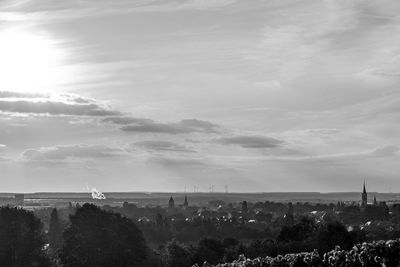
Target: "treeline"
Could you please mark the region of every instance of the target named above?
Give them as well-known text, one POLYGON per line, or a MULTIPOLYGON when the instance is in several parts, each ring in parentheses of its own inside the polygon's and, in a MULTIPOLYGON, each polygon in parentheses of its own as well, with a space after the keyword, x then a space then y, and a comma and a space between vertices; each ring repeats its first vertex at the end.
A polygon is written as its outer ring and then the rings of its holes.
POLYGON ((318 251, 293 254, 279 255, 275 257, 259 257, 252 259, 247 258, 242 255, 236 260, 232 262, 213 265, 206 262, 202 264, 193 265, 193 267, 278 267, 361 267, 398 267, 400 260, 400 239, 395 240, 379 241, 354 245, 350 250, 342 250, 338 245, 335 249, 325 253, 324 253, 322 257, 318 251))
POLYGON ((138 227, 142 230, 147 243, 155 249, 173 239, 188 244, 193 244, 203 237, 208 236, 222 240, 231 237, 243 241, 258 239, 277 239, 282 227, 296 223, 305 215, 323 223, 338 221, 353 228, 363 227, 366 232, 366 240, 395 239, 400 237, 400 206, 392 205, 389 217, 386 205, 368 206, 363 212, 358 205, 349 206, 342 203, 335 204, 285 203, 265 202, 249 203, 245 201, 239 203, 231 203, 227 204, 221 201, 210 201, 208 208, 190 207, 186 209, 178 209, 174 213, 160 207, 138 207, 134 204, 125 202, 121 207, 104 206, 103 208, 123 215, 137 222, 138 227))
MULTIPOLYGON (((129 203, 125 203, 120 207, 110 207, 104 206, 104 209, 113 211, 121 214, 137 222, 138 227, 142 230, 146 240, 151 247, 156 248, 175 238, 180 241, 186 243, 191 243, 196 242, 204 236, 210 236, 220 239, 231 237, 241 240, 247 239, 266 238, 274 238, 278 233, 283 224, 281 221, 272 222, 273 215, 269 213, 260 212, 255 216, 257 220, 252 223, 246 223, 250 218, 250 213, 244 214, 233 209, 228 211, 222 210, 213 210, 206 208, 190 207, 187 209, 178 209, 174 212, 167 212, 167 210, 159 207, 138 207, 134 204, 129 203)), ((285 206, 282 204, 271 204, 271 207, 278 206, 283 210, 285 206)), ((221 204, 221 201, 216 202, 221 204)))
MULTIPOLYGON (((324 265, 304 265, 311 258, 320 259, 317 264, 324 264, 335 256, 348 258, 355 244, 365 242, 366 234, 364 230, 356 228, 348 229, 342 224, 334 220, 320 221, 305 217, 292 224, 281 227, 275 238, 265 238, 261 235, 252 239, 218 238, 217 234, 210 237, 204 236, 195 242, 182 243, 174 239, 157 248, 150 248, 141 229, 130 219, 118 213, 103 209, 91 204, 84 204, 83 206, 71 207, 66 214, 53 209, 46 220, 46 230, 43 230, 43 223, 32 212, 21 208, 11 207, 0 207, 0 267, 107 267, 111 266, 120 267, 129 267, 133 266, 150 267, 185 267, 197 264, 201 266, 205 261, 214 265, 233 261, 241 255, 251 258, 263 257, 258 259, 262 264, 253 266, 288 266, 286 265, 270 265, 262 262, 275 261, 281 258, 289 262, 288 257, 303 264, 289 266, 326 266, 324 265), (319 251, 311 253, 291 254, 284 257, 278 255, 315 250, 319 251), (339 246, 346 251, 337 250, 330 252, 335 246, 339 246)), ((158 216, 156 227, 165 228, 165 218, 158 216)), ((371 250, 371 255, 375 255, 373 249, 363 249, 363 255, 371 250)), ((375 266, 373 265, 339 265, 334 266, 375 266)), ((239 229, 245 225, 237 223, 234 229, 239 229)), ((210 227, 208 219, 201 227, 210 227)), ((399 245, 397 241, 386 246, 390 247, 399 245)), ((389 257, 390 250, 380 247, 388 253, 385 257, 389 257)), ((242 266, 240 265, 224 265, 228 266, 242 266)))
POLYGON ((66 225, 59 221, 56 208, 51 214, 50 229, 48 233, 42 232, 42 222, 31 212, 18 207, 0 207, 0 266, 5 267, 55 267, 59 266, 70 267, 105 267, 116 266, 120 267, 137 266, 153 266, 149 261, 151 253, 146 246, 142 233, 132 221, 115 213, 105 211, 94 205, 86 204, 76 209, 75 213, 70 215, 68 224, 66 225))
POLYGON ((365 241, 365 232, 361 230, 356 230, 348 231, 345 226, 337 222, 332 222, 321 224, 315 223, 315 221, 305 217, 300 222, 290 226, 286 226, 282 228, 277 239, 271 239, 255 240, 248 243, 244 243, 232 238, 227 238, 222 240, 218 240, 213 238, 203 238, 195 245, 188 246, 176 241, 168 242, 161 254, 165 266, 184 267, 189 263, 194 264, 201 264, 205 261, 211 264, 216 264, 224 262, 230 262, 236 259, 241 255, 245 255, 250 258, 263 257, 273 257, 290 253, 318 250, 322 257, 323 253, 327 252, 339 246, 345 249, 351 249, 354 244, 365 241))

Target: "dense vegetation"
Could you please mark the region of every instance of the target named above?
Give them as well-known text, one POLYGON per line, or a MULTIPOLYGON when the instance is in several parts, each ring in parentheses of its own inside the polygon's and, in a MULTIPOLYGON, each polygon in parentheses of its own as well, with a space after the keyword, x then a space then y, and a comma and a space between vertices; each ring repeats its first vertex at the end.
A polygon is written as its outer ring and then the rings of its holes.
POLYGON ((398 206, 392 205, 390 215, 384 206, 373 206, 371 211, 366 210, 362 214, 357 206, 348 206, 296 204, 269 203, 243 203, 238 206, 226 205, 222 210, 219 202, 217 208, 191 208, 168 210, 158 207, 149 207, 139 208, 134 205, 125 203, 122 207, 99 207, 93 204, 73 205, 59 209, 51 208, 37 209, 32 212, 21 208, 9 207, 0 207, 0 266, 9 267, 100 267, 104 266, 129 267, 133 266, 152 267, 225 266, 375 266, 393 266, 400 261, 399 240, 384 242, 371 242, 380 239, 395 239, 400 237, 398 206), (379 214, 383 211, 384 216, 373 221, 366 221, 379 214), (318 212, 308 212, 314 209, 318 212))
POLYGON ((397 240, 379 241, 368 243, 356 244, 351 250, 343 250, 338 246, 333 250, 326 253, 322 256, 316 251, 303 253, 280 255, 273 257, 258 257, 254 259, 249 259, 241 255, 238 260, 228 263, 213 265, 206 262, 201 265, 195 265, 193 266, 200 267, 271 267, 325 267, 395 267, 399 266, 400 260, 400 239, 397 240))
POLYGON ((170 266, 185 267, 189 261, 193 264, 200 264, 206 261, 211 264, 215 264, 223 262, 229 262, 239 257, 239 255, 243 254, 250 258, 263 257, 273 257, 290 253, 318 250, 321 255, 339 246, 345 249, 351 249, 356 243, 365 241, 365 232, 357 229, 350 232, 341 224, 337 222, 333 222, 322 224, 317 224, 312 220, 308 218, 304 218, 300 221, 292 226, 285 226, 281 230, 277 240, 266 239, 260 240, 257 239, 248 243, 244 243, 232 238, 228 238, 221 241, 213 238, 203 238, 195 245, 188 246, 174 240, 166 245, 163 252, 165 265, 170 266))
POLYGON ((49 266, 78 267, 103 267, 115 266, 120 267, 143 266, 148 265, 145 261, 149 253, 142 233, 132 221, 118 214, 103 210, 93 204, 86 204, 77 208, 74 214, 70 214, 68 226, 59 221, 57 212, 54 208, 51 214, 49 230, 47 236, 42 230, 41 221, 31 212, 21 208, 11 207, 0 207, 0 267, 45 267, 49 266))
POLYGON ((70 223, 63 233, 63 237, 64 243, 60 255, 61 261, 65 267, 90 267, 129 266, 138 266, 146 257, 146 246, 141 232, 132 221, 118 214, 105 211, 93 205, 86 204, 77 210, 75 214, 70 217, 70 223))
POLYGON ((33 215, 32 213, 22 209, 10 207, 2 207, 0 210, 0 266, 44 267, 49 265, 43 248, 45 244, 44 234, 42 233, 40 220, 33 215))

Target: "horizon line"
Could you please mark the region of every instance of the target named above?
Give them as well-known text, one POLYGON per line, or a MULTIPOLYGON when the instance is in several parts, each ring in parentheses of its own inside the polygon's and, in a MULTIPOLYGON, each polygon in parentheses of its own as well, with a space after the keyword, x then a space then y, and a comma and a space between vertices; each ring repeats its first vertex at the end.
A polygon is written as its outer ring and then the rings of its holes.
MULTIPOLYGON (((329 191, 325 192, 317 191, 264 191, 244 192, 234 191, 230 192, 218 191, 211 192, 203 191, 195 192, 173 191, 101 191, 102 193, 107 194, 130 194, 134 193, 149 194, 283 194, 283 193, 287 194, 291 193, 302 194, 333 194, 356 193, 363 193, 360 191, 329 191)), ((69 194, 89 194, 92 192, 84 191, 47 191, 25 192, 15 192, 9 191, 11 192, 0 192, 0 194, 69 194)), ((400 192, 387 192, 371 191, 366 192, 372 194, 400 194, 400 192)))

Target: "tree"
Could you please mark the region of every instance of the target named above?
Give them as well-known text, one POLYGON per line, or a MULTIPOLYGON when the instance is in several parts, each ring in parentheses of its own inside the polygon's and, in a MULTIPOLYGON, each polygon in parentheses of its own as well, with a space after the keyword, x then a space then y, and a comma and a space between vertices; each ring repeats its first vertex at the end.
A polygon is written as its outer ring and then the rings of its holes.
POLYGON ((132 221, 118 214, 102 210, 98 207, 92 204, 86 204, 78 208, 75 214, 70 216, 70 226, 63 232, 64 243, 60 255, 61 260, 65 267, 106 267, 110 266, 119 267, 138 266, 146 259, 146 245, 142 233, 132 221))
POLYGON ((171 240, 173 241, 167 243, 165 247, 164 254, 164 260, 165 266, 172 267, 185 267, 191 265, 192 262, 193 264, 193 253, 191 249, 183 244, 180 243, 175 240, 171 240))
POLYGON ((162 215, 159 213, 156 214, 156 219, 155 219, 157 227, 160 230, 162 230, 164 223, 162 215))
POLYGON ((246 214, 248 212, 248 208, 247 201, 243 201, 242 204, 242 205, 241 209, 243 214, 246 214))
POLYGON ((195 261, 200 264, 204 262, 205 261, 212 264, 216 264, 222 261, 223 259, 224 253, 224 249, 223 245, 221 241, 210 238, 203 238, 199 241, 197 249, 195 253, 195 261))
POLYGON ((62 242, 62 225, 59 220, 58 215, 57 209, 55 208, 54 208, 51 213, 49 228, 49 244, 52 249, 56 249, 60 247, 62 242))
POLYGON ((345 226, 338 222, 330 223, 325 227, 321 228, 318 234, 318 248, 320 252, 326 252, 332 249, 336 246, 340 246, 343 249, 350 249, 356 241, 356 236, 350 234, 345 227, 345 226))
POLYGON ((283 226, 278 236, 277 240, 281 242, 296 241, 303 241, 308 238, 315 232, 316 228, 314 221, 306 217, 303 217, 300 222, 292 226, 283 226))
POLYGON ((33 213, 20 208, 6 206, 8 207, 0 207, 0 265, 5 267, 9 266, 40 267, 48 266, 48 261, 45 254, 44 249, 45 242, 42 230, 42 225, 39 219, 35 217, 33 213))

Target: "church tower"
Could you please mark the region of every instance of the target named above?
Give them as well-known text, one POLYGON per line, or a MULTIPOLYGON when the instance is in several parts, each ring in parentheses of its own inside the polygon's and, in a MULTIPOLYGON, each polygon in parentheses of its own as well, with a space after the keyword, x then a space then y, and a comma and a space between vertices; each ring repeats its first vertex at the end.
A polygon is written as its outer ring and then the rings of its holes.
POLYGON ((365 181, 364 182, 362 196, 361 208, 362 206, 364 209, 367 205, 367 194, 366 190, 365 181))
POLYGON ((174 211, 175 207, 174 202, 174 198, 173 200, 172 195, 169 200, 168 207, 168 208, 170 212, 174 211))

